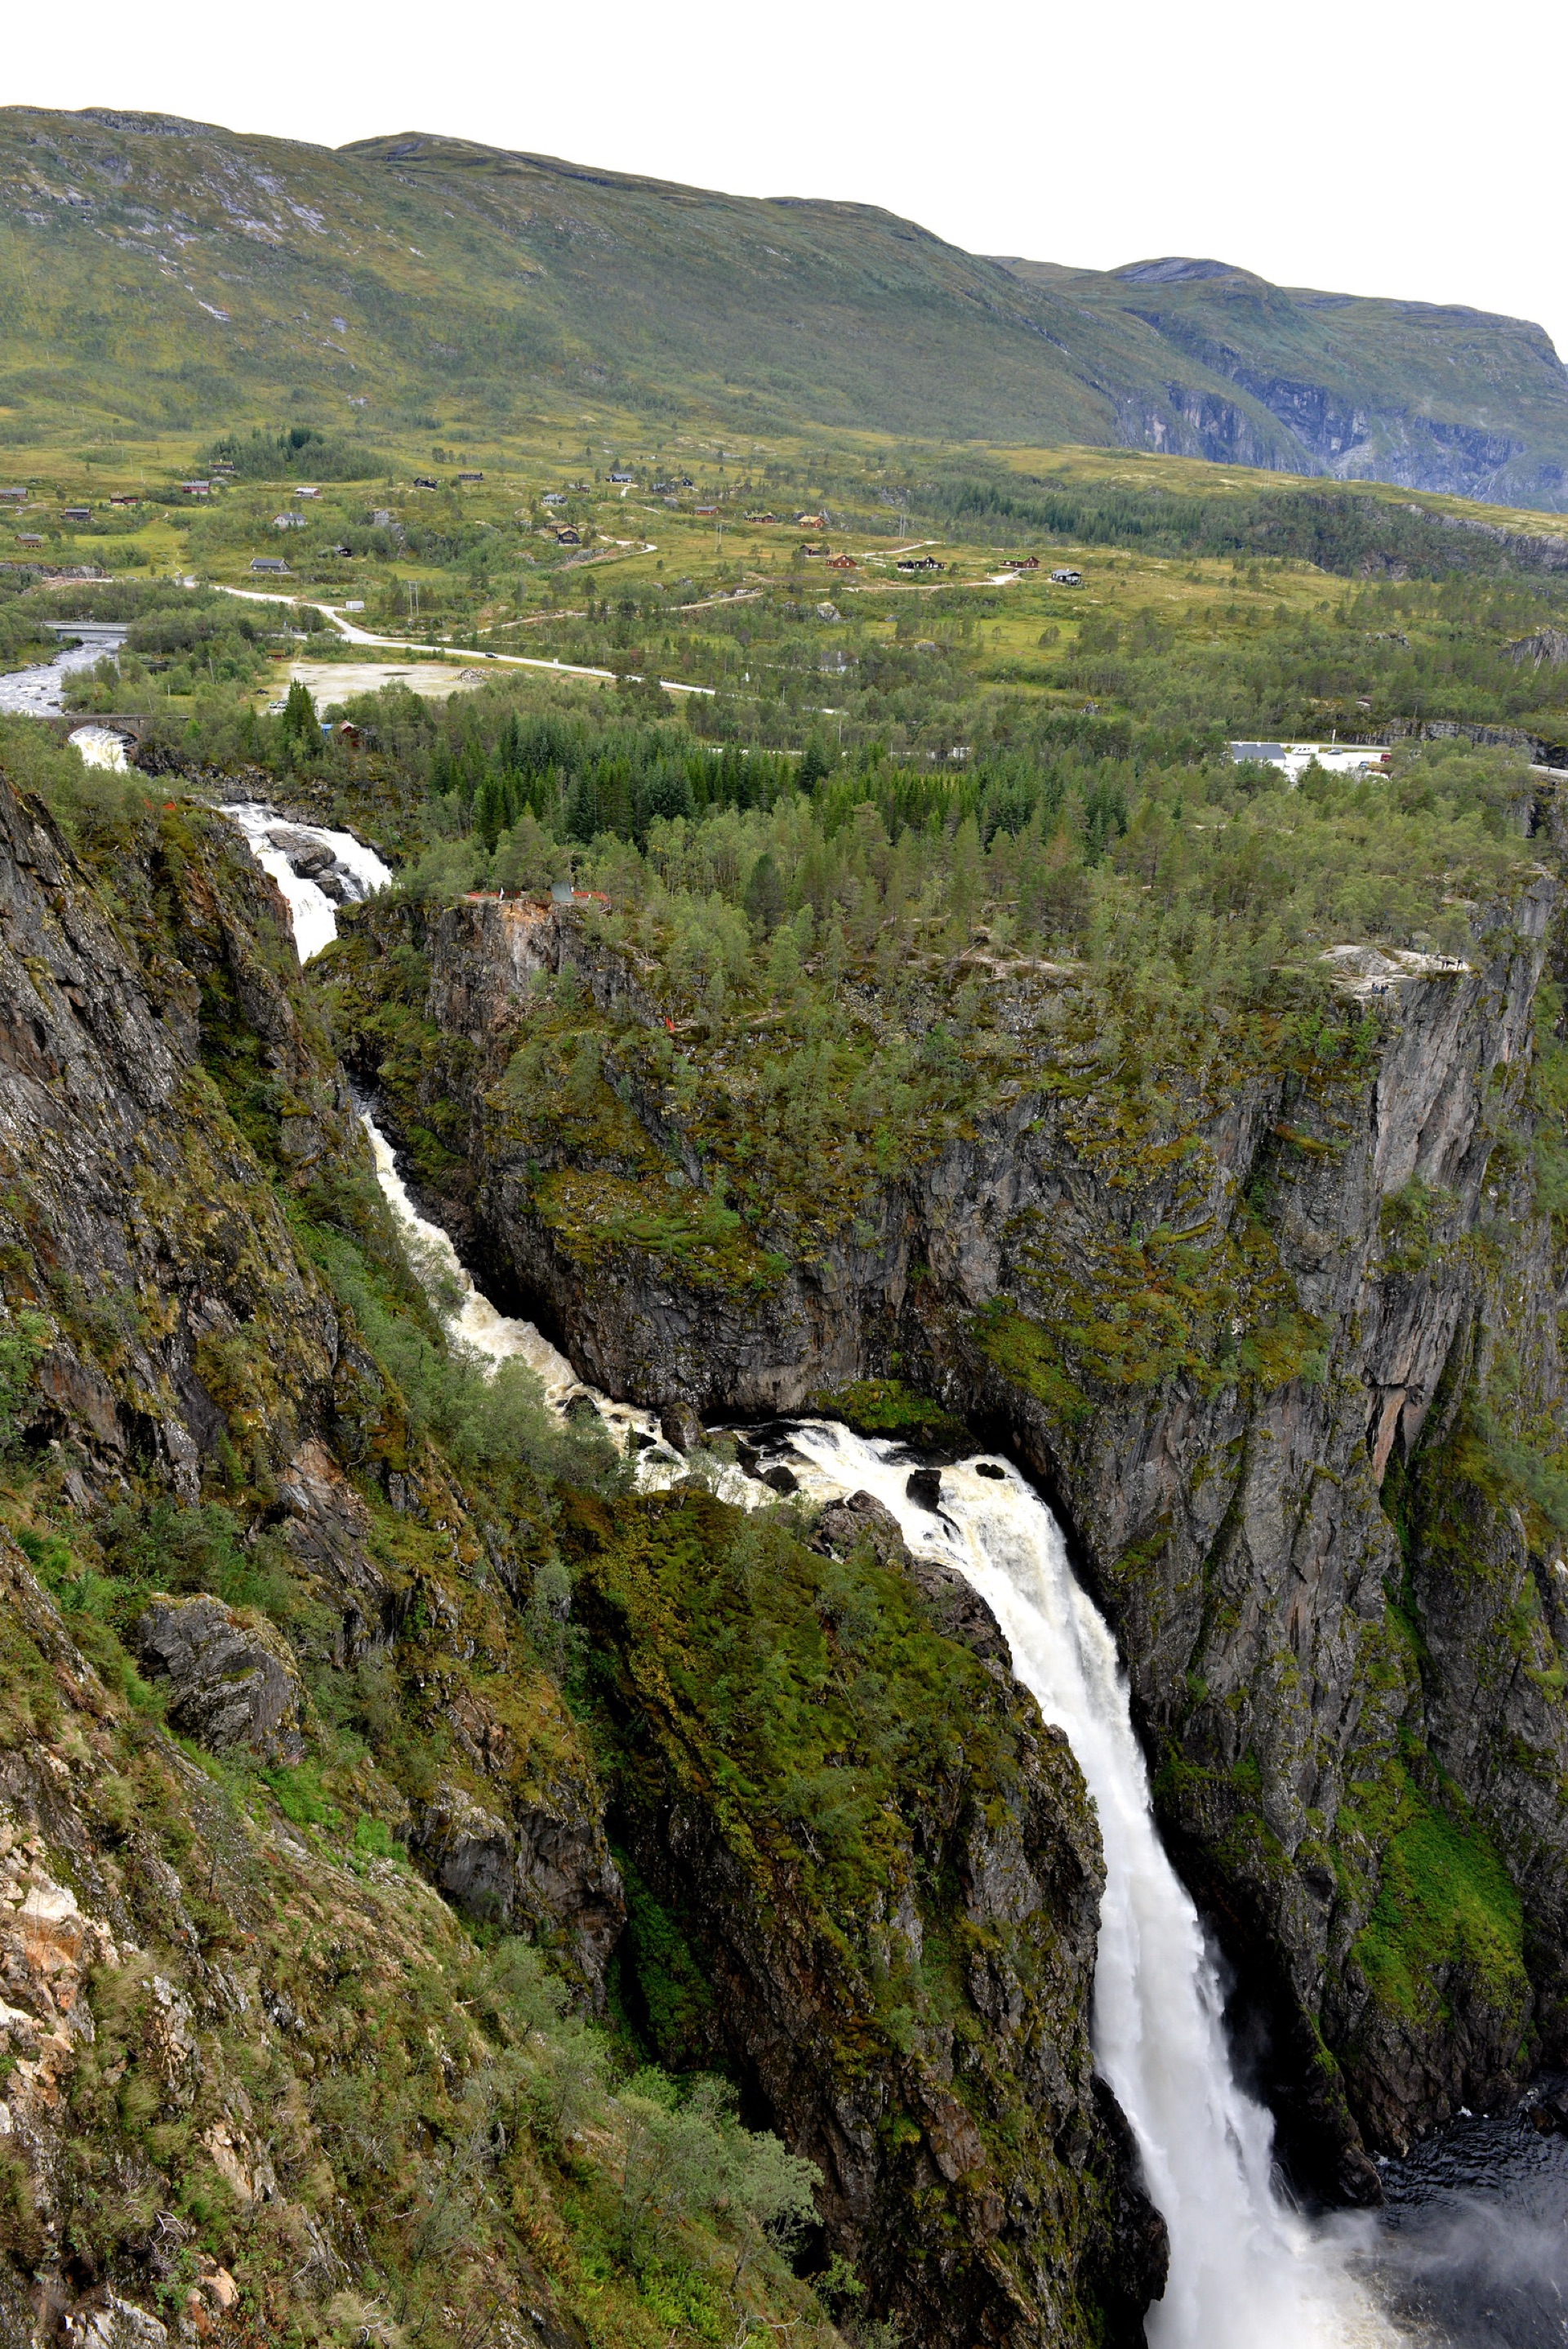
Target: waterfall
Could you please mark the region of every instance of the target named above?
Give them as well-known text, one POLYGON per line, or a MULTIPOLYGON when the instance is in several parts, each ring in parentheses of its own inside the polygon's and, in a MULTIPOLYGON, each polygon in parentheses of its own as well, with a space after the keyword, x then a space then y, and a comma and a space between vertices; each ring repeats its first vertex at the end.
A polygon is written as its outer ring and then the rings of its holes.
POLYGON ((321 951, 336 936, 335 902, 314 879, 296 872, 285 850, 271 837, 275 828, 306 839, 332 854, 337 883, 349 899, 359 902, 389 884, 393 874, 379 856, 348 833, 294 823, 263 803, 241 802, 226 805, 222 812, 240 827, 255 859, 275 882, 288 905, 296 949, 303 965, 321 951))
POLYGON ((940 1509, 934 1514, 909 1498, 896 1445, 867 1444, 837 1425, 801 1423, 791 1429, 791 1445, 815 1470, 801 1484, 818 1495, 863 1489, 892 1508, 911 1544, 955 1566, 991 1608, 1009 1644, 1016 1674, 1070 1742, 1098 1811, 1107 1868, 1095 1982, 1093 2038, 1097 2065, 1115 2091, 1138 2138, 1148 2189, 1171 2230, 1168 2290, 1148 2316, 1149 2349, 1342 2349, 1398 2340, 1349 2275, 1343 2231, 1311 2228, 1274 2190, 1270 2116, 1237 2083, 1224 2040, 1219 1976, 1200 1920, 1158 1837, 1144 1761, 1131 1725, 1127 1687, 1109 1627, 1073 1576, 1059 1526, 1016 1468, 990 1455, 984 1477, 973 1461, 943 1471, 940 1509))
MULTIPOLYGON (((492 1371, 505 1361, 521 1358, 539 1380, 546 1404, 562 1413, 581 1398, 592 1406, 622 1451, 634 1450, 636 1484, 640 1490, 665 1489, 687 1470, 688 1464, 663 1443, 655 1414, 610 1399, 578 1379, 571 1364, 531 1322, 501 1314, 477 1287, 443 1228, 419 1216, 398 1173, 392 1148, 368 1112, 362 1112, 362 1123, 371 1144, 378 1183, 414 1266, 445 1311, 449 1340, 469 1350, 492 1371)), ((715 1463, 707 1471, 719 1496, 750 1506, 775 1497, 768 1488, 752 1486, 735 1468, 715 1463)))
POLYGON ((451 1336, 493 1364, 521 1356, 541 1380, 547 1402, 559 1405, 585 1392, 571 1365, 531 1323, 503 1316, 479 1289, 461 1263, 446 1230, 418 1215, 397 1170, 392 1148, 368 1112, 360 1118, 372 1147, 378 1183, 416 1267, 432 1275, 426 1286, 456 1293, 459 1301, 447 1319, 451 1336))
POLYGON ((77 750, 84 764, 112 771, 128 771, 125 737, 112 729, 86 722, 73 730, 68 739, 69 746, 77 750))
MULTIPOLYGON (((1271 2119, 1236 2080, 1224 2038, 1219 1971, 1196 1910, 1162 1848, 1112 1633, 1073 1575, 1058 1525, 1016 1469, 992 1454, 943 1471, 940 1509, 934 1513, 907 1495, 908 1462, 895 1444, 865 1442, 835 1423, 790 1422, 783 1449, 806 1496, 820 1501, 864 1489, 893 1511, 910 1544, 956 1567, 990 1607, 1008 1642, 1017 1676, 1071 1744, 1099 1816, 1107 1870, 1093 1995, 1095 2061, 1126 2112, 1140 2147, 1148 2190, 1170 2229, 1168 2288, 1146 2323, 1150 2349, 1392 2349, 1400 2337, 1375 2310, 1351 2273, 1355 2222, 1314 2228, 1281 2199, 1274 2186, 1271 2119)), ((667 1485, 686 1465, 659 1446, 654 1416, 595 1394, 531 1324, 502 1316, 478 1289, 444 1230, 417 1214, 384 1135, 366 1114, 379 1183, 416 1264, 438 1293, 457 1284, 449 1331, 491 1365, 521 1355, 556 1408, 585 1396, 637 1457, 640 1487, 667 1485)), ((334 903, 269 841, 273 812, 247 805, 228 810, 288 901, 302 963, 336 935, 334 903)), ((392 878, 383 863, 347 834, 291 825, 333 851, 365 895, 392 878)), ((773 1503, 773 1490, 731 1467, 713 1475, 722 1496, 753 1506, 773 1503)))

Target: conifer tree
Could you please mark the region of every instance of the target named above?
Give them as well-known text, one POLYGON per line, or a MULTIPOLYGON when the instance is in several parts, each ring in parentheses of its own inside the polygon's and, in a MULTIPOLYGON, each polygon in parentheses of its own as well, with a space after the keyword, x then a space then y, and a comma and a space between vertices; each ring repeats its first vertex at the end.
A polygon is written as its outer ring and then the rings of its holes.
POLYGON ((835 762, 830 750, 819 730, 814 730, 807 740, 800 761, 797 777, 799 789, 809 792, 814 789, 817 783, 831 774, 835 762))
POLYGON ((759 935, 767 936, 776 928, 783 916, 786 902, 783 884, 772 854, 765 850, 757 859, 748 882, 744 900, 746 913, 759 935))
POLYGON ((307 740, 319 735, 319 721, 315 706, 310 691, 301 680, 295 679, 291 683, 282 716, 282 726, 285 737, 296 740, 307 740))

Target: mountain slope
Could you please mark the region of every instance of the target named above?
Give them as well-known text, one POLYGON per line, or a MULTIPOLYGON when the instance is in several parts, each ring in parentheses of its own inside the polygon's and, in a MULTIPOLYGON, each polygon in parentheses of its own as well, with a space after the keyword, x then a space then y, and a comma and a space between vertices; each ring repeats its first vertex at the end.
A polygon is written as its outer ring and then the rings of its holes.
POLYGON ((725 1508, 702 1487, 641 1498, 598 1438, 531 1459, 527 1397, 483 1470, 472 1432, 509 1391, 447 1350, 384 1212, 346 1078, 269 883, 220 818, 137 777, 95 783, 15 722, 0 738, 0 2338, 9 2349, 684 2349, 739 2337, 847 2349, 826 2304, 861 2296, 932 2349, 1131 2349, 1163 2269, 1163 2230, 1139 2187, 1126 2124, 1092 2074, 1088 2023, 1102 1861, 1095 1816, 1067 1743, 897 1552, 725 1508), (781 2257, 779 2147, 737 2127, 721 2073, 816 2162, 834 2287, 819 2298, 781 2257), (805 1744, 830 1720, 834 1795, 799 1810, 805 1744), (11 779, 19 766, 44 782, 77 844, 11 779))
POLYGON ((1123 436, 1119 403, 1136 392, 1138 325, 1112 315, 1092 328, 1061 301, 894 218, 859 207, 741 200, 419 136, 377 140, 337 153, 148 117, 0 114, 0 395, 15 408, 70 398, 153 426, 241 416, 302 390, 338 408, 365 401, 367 423, 413 423, 432 404, 503 427, 521 406, 587 397, 671 410, 701 401, 768 421, 817 421, 923 434, 1109 441, 1123 436))
POLYGON ((849 427, 912 438, 1142 446, 1291 471, 1346 470, 1345 440, 1370 476, 1557 507, 1568 494, 1568 380, 1538 329, 1475 316, 1289 295, 1227 271, 1218 293, 975 257, 879 209, 826 202, 744 199, 412 132, 333 151, 155 115, 0 111, 0 436, 16 447, 72 418, 120 430, 201 429, 304 409, 377 435, 465 421, 495 432, 586 398, 673 419, 697 408, 738 430, 849 427))
MULTIPOLYGON (((1098 317, 1112 311, 1153 328, 1177 367, 1197 367, 1233 384, 1264 407, 1285 434, 1289 455, 1274 460, 1299 472, 1374 480, 1561 510, 1566 500, 1561 439, 1568 407, 1568 377, 1543 330, 1531 323, 1466 308, 1281 287, 1228 264, 1176 257, 1134 264, 1107 274, 1017 260, 1004 263, 1024 282, 1082 305, 1098 317)), ((1186 411, 1210 457, 1242 457, 1227 419, 1186 411)))

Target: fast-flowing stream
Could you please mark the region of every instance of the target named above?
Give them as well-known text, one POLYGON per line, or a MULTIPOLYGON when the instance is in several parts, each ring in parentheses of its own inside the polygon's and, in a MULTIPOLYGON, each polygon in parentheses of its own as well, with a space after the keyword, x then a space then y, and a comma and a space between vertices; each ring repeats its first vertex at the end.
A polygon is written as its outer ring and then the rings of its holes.
POLYGON ((263 803, 241 802, 228 805, 223 811, 241 829, 257 862, 275 882, 287 903, 296 947, 303 965, 336 937, 335 905, 345 899, 358 903, 389 884, 393 874, 377 854, 348 833, 294 823, 263 803), (297 871, 274 833, 310 842, 331 856, 329 870, 341 895, 335 899, 318 879, 297 871))
MULTIPOLYGON (((1073 1575, 1057 1524, 1017 1469, 992 1454, 944 1470, 936 1511, 909 1495, 909 1460, 895 1444, 863 1441, 835 1423, 780 1422, 757 1439, 813 1499, 865 1490, 892 1508, 911 1544, 954 1565, 991 1607, 1009 1643, 1018 1675, 1072 1745, 1099 1812, 1107 1870, 1095 1987, 1094 2050, 1137 2135, 1150 2195, 1168 2220, 1171 2257, 1168 2290, 1148 2318, 1150 2349, 1349 2349, 1398 2340, 1351 2273, 1350 2236, 1312 2227, 1284 2202, 1274 2186, 1270 2117, 1238 2084, 1224 2037, 1218 1971, 1196 1911, 1161 1847, 1112 1635, 1073 1575)), ((639 1482, 667 1482, 685 1466, 659 1446, 652 1416, 595 1395, 531 1324, 503 1316, 477 1290, 444 1232, 417 1214, 385 1138, 366 1116, 381 1186, 418 1260, 457 1281, 462 1300, 449 1320, 454 1335, 493 1362, 522 1355, 558 1408, 586 1395, 624 1443, 640 1446, 639 1482)), ((229 810, 289 902, 302 961, 321 949, 336 931, 333 897, 296 873, 270 836, 281 819, 249 805, 229 810)), ((297 826, 333 854, 361 896, 391 878, 380 860, 348 835, 297 826)), ((755 1505, 774 1499, 774 1489, 732 1468, 722 1488, 755 1505)))
MULTIPOLYGON (((570 1363, 531 1322, 503 1315, 479 1289, 443 1228, 419 1214, 397 1169, 395 1154, 368 1110, 361 1117, 371 1146, 378 1182, 412 1260, 437 1295, 459 1300, 446 1317, 450 1336, 492 1368, 520 1356, 539 1377, 547 1403, 562 1410, 579 1398, 588 1399, 623 1449, 636 1447, 638 1486, 647 1490, 667 1485, 685 1471, 686 1463, 663 1443, 655 1415, 604 1398, 580 1381, 570 1363)), ((222 812, 238 824, 257 861, 276 883, 288 905, 293 933, 302 965, 322 951, 336 936, 336 905, 344 898, 358 903, 389 884, 393 874, 377 854, 349 833, 296 822, 259 802, 229 803, 222 812), (322 872, 342 896, 335 899, 320 881, 294 869, 303 848, 330 854, 331 862, 322 872)), ((743 1499, 747 1482, 737 1470, 715 1464, 715 1483, 724 1498, 743 1499)))
POLYGON ((93 667, 104 656, 118 652, 128 633, 127 626, 91 622, 70 625, 70 637, 48 662, 0 675, 0 711, 45 716, 63 713, 66 684, 71 674, 93 667))

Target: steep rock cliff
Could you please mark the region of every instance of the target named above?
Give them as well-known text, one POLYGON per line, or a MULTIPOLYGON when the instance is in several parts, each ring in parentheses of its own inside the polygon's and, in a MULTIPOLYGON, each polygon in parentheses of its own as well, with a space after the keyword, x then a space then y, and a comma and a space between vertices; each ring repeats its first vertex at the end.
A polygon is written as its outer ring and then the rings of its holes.
POLYGON ((715 1505, 671 1496, 632 1531, 584 1512, 573 1530, 580 1611, 593 1641, 588 1674, 613 1754, 612 1827, 630 1863, 633 1896, 622 1989, 666 2062, 717 2061, 820 2170, 827 2235, 923 2344, 1140 2343, 1143 2308, 1164 2282, 1164 2229, 1140 2189, 1125 2123, 1092 2075, 1087 2028, 1103 1868, 1095 1818, 1065 1738, 1046 1727, 1007 1666, 937 1638, 900 1540, 878 1560, 851 1525, 816 1556, 777 1529, 741 1524, 715 1505))
POLYGON ((1554 1630, 1564 1618, 1554 1557, 1555 1244, 1539 1179, 1536 1026, 1559 885, 1544 865, 1488 916, 1468 966, 1348 950, 1336 962, 1337 1015, 1213 1033, 1181 1065, 1150 1065, 1137 1039, 1094 1027, 1071 978, 995 978, 992 1017, 1033 1040, 1037 1081, 965 1120, 908 1174, 868 1187, 836 1234, 802 1249, 785 1211, 744 1221, 724 1206, 724 1151, 689 1139, 722 1075, 698 1033, 681 1039, 674 1083, 653 1083, 645 1038, 667 1023, 639 971, 581 915, 477 901, 438 914, 389 906, 360 915, 335 980, 342 1031, 409 1145, 415 1168, 495 1290, 534 1309, 596 1382, 645 1402, 741 1413, 799 1408, 851 1380, 897 1372, 1009 1441, 1056 1500, 1126 1653, 1166 1828, 1241 1969, 1293 2158, 1312 2183, 1357 2198, 1377 2192, 1365 2148, 1401 2145, 1458 2107, 1507 2096, 1539 2054, 1560 2053, 1568 1725, 1554 1630), (549 1100, 528 1092, 529 1040, 564 983, 595 1054, 549 1100), (1515 1458, 1494 1423, 1504 1393, 1537 1433, 1515 1458))
POLYGON ((32 2349, 60 2335, 157 2349, 174 2340, 347 2342, 408 2322, 433 2344, 584 2349, 591 2334, 654 2344, 762 2313, 834 2349, 832 2316, 713 2180, 739 2141, 712 2095, 693 2105, 679 2191, 655 2178, 645 2226, 632 2171, 655 2156, 671 2106, 613 2085, 609 2055, 564 2009, 620 2016, 621 2049, 719 2069, 826 2171, 822 2241, 930 2341, 1013 2349, 1136 2340, 1164 2252, 1120 2116, 1091 2082, 1086 2033, 1101 1859, 1078 1768, 1005 1671, 951 1639, 898 1563, 806 1552, 786 1524, 763 1535, 794 1613, 773 1627, 872 1702, 888 1669, 910 1682, 899 1726, 863 1754, 845 1729, 843 1852, 788 1830, 804 1733, 786 1722, 739 1777, 712 1675, 674 1671, 678 1613, 704 1575, 745 1654, 769 1666, 752 1528, 716 1504, 573 1495, 531 1456, 583 1460, 522 1417, 475 1433, 424 1297, 393 1240, 347 1089, 273 895, 214 818, 135 802, 70 845, 42 810, 0 782, 0 1959, 5 1967, 0 2165, 0 2330, 32 2349), (688 2033, 668 2027, 681 1949, 703 1950, 724 1994, 688 2033), (684 1571, 652 1614, 639 1600, 673 1543, 684 1571), (694 2130, 713 2174, 690 2178, 694 2130))
MULTIPOLYGON (((77 1511, 129 1504, 135 1488, 167 1489, 184 1503, 229 1503, 272 1533, 298 1582, 304 1646, 348 1667, 373 1661, 413 1616, 455 1619, 462 1607, 438 1586, 485 1551, 481 1536, 311 1256, 299 1211, 331 1197, 397 1262, 346 1082, 306 998, 275 894, 219 826, 169 811, 137 854, 117 858, 114 915, 42 814, 0 786, 0 1000, 5 1041, 0 1120, 5 1191, 0 1243, 14 1346, 36 1358, 36 1378, 15 1404, 30 1447, 47 1446, 53 1491, 77 1511)), ((581 1850, 583 1951, 613 1938, 618 1895, 601 1835, 559 1754, 574 1743, 543 1698, 537 1771, 516 1738, 500 1770, 487 1769, 484 1731, 467 1740, 483 1783, 509 1778, 527 1843, 541 1808, 581 1850)), ((521 1890, 501 1913, 545 1916, 521 1890)))

